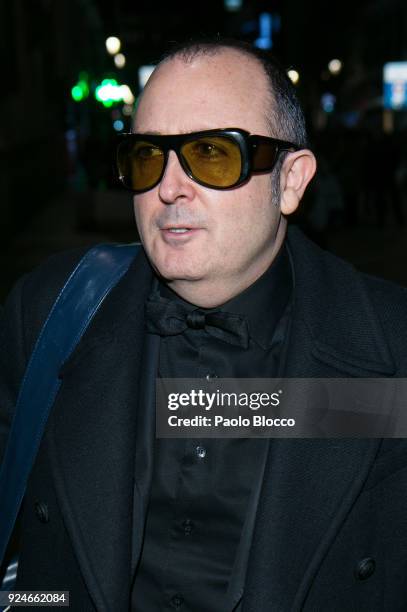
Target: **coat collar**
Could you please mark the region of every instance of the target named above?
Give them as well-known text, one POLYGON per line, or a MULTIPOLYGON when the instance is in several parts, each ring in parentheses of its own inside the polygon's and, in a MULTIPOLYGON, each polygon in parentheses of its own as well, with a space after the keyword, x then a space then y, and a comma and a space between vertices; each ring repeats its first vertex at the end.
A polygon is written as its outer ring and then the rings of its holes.
POLYGON ((297 227, 291 227, 288 234, 288 243, 294 278, 294 302, 290 348, 290 358, 286 377, 326 377, 349 376, 353 377, 390 376, 395 375, 396 367, 378 318, 369 297, 363 276, 355 271, 351 265, 323 250, 307 239, 297 227))

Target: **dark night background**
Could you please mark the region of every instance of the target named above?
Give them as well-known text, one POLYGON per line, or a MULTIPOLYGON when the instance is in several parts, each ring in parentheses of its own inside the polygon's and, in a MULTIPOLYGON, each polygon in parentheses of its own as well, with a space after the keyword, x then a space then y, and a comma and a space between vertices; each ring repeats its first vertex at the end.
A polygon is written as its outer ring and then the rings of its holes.
POLYGON ((255 42, 264 32, 261 25, 264 12, 272 16, 272 50, 286 67, 299 71, 298 92, 306 110, 311 144, 319 163, 319 170, 295 220, 321 245, 354 263, 360 269, 407 285, 406 255, 407 175, 407 110, 383 110, 383 63, 407 60, 407 3, 403 0, 367 0, 334 2, 290 0, 243 0, 239 9, 230 11, 223 0, 154 2, 143 0, 2 0, 0 11, 1 83, 0 144, 1 268, 0 299, 19 276, 56 251, 106 241, 132 241, 137 238, 130 194, 122 191, 111 168, 117 128, 129 130, 130 118, 123 113, 123 102, 106 109, 94 96, 95 87, 106 77, 128 85, 136 98, 139 92, 138 67, 155 63, 172 42, 203 34, 223 34, 255 42), (119 36, 126 59, 125 68, 117 69, 105 46, 106 37, 119 36), (74 102, 70 91, 82 76, 90 90, 88 98, 74 102), (341 73, 332 76, 327 65, 334 57, 342 61, 341 73))

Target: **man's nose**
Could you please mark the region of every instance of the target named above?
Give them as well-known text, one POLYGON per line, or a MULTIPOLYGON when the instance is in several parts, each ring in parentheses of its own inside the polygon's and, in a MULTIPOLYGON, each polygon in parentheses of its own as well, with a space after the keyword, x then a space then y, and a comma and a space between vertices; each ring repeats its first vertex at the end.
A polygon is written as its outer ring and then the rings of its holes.
POLYGON ((162 178, 159 185, 159 194, 162 201, 169 204, 173 203, 180 199, 188 199, 192 198, 195 192, 195 183, 188 176, 183 169, 175 152, 173 151, 169 151, 166 167, 162 178))

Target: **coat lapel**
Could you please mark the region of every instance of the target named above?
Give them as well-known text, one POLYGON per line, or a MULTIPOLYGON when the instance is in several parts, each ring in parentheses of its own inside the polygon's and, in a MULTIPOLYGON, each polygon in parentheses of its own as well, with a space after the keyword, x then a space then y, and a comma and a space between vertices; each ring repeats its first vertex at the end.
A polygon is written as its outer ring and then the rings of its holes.
POLYGON ((145 519, 149 498, 153 471, 155 428, 155 396, 157 369, 159 358, 160 336, 145 333, 143 352, 143 359, 140 370, 139 394, 136 429, 136 447, 134 473, 133 519, 132 530, 132 552, 131 575, 133 581, 141 552, 143 540, 145 519))
MULTIPOLYGON (((254 612, 260 610, 289 610, 293 612, 301 610, 311 583, 326 552, 332 542, 361 488, 377 452, 380 440, 368 439, 273 439, 271 443, 257 515, 249 561, 243 607, 243 612, 254 612)), ((294 233, 290 237, 289 243, 295 278, 295 302, 288 348, 286 378, 384 377, 394 375, 395 367, 377 320, 359 277, 350 270, 348 265, 330 256, 324 256, 300 234, 294 233)))
POLYGON ((106 299, 74 353, 61 370, 62 384, 51 417, 49 427, 49 449, 56 489, 65 523, 69 532, 85 582, 97 610, 108 612, 114 609, 128 609, 130 588, 131 544, 137 399, 139 392, 139 377, 144 335, 144 302, 150 290, 152 273, 142 252, 123 278, 106 299))

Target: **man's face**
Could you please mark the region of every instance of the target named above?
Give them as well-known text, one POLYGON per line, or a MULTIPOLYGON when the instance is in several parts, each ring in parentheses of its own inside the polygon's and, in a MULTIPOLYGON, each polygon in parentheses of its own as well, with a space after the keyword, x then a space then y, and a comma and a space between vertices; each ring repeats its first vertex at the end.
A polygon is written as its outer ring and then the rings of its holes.
MULTIPOLYGON (((218 295, 225 301, 251 284, 266 270, 274 257, 283 238, 284 230, 278 203, 272 202, 270 174, 253 175, 246 183, 238 187, 222 191, 199 185, 185 174, 174 152, 170 151, 167 166, 161 182, 151 190, 134 196, 135 215, 141 239, 152 265, 174 290, 188 300, 203 306, 218 305, 218 295), (169 228, 194 228, 186 233, 173 233, 169 228)), ((254 134, 270 136, 266 115, 270 98, 264 73, 256 61, 235 50, 225 50, 213 56, 201 56, 188 63, 178 58, 167 61, 158 68, 151 78, 141 98, 135 119, 134 131, 141 133, 179 134, 218 128, 237 127, 254 134)))

